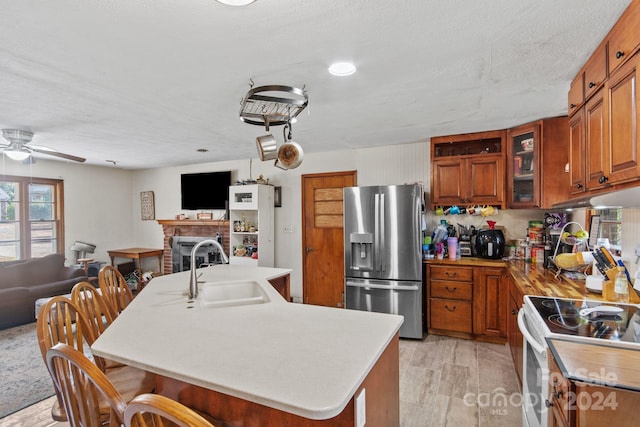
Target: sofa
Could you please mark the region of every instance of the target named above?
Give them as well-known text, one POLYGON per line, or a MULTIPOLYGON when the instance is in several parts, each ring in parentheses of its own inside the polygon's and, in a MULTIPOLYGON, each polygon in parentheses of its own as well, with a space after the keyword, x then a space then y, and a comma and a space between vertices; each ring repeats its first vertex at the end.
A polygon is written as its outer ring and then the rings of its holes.
POLYGON ((40 298, 68 294, 76 283, 89 280, 82 267, 64 266, 64 256, 60 254, 51 254, 43 257, 0 263, 0 329, 11 327, 35 321, 35 301, 40 298))

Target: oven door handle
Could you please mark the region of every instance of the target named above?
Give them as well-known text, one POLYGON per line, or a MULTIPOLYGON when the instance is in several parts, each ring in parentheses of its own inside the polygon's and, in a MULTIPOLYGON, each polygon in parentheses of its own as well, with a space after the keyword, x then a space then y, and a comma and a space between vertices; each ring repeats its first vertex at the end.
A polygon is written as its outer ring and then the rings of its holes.
POLYGON ((517 321, 520 330, 526 340, 533 348, 537 352, 541 354, 547 353, 545 347, 538 343, 530 333, 527 328, 524 319, 524 310, 520 309, 518 314, 517 321))

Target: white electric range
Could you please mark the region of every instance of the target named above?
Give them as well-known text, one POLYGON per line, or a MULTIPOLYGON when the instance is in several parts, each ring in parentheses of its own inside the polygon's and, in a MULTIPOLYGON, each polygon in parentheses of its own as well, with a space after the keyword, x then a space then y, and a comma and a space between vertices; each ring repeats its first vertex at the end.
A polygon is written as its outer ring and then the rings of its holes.
POLYGON ((640 350, 640 306, 631 304, 610 303, 608 302, 536 296, 525 296, 523 306, 518 315, 518 325, 524 337, 523 378, 523 427, 548 427, 548 414, 546 398, 549 394, 547 352, 546 337, 559 338, 640 350))

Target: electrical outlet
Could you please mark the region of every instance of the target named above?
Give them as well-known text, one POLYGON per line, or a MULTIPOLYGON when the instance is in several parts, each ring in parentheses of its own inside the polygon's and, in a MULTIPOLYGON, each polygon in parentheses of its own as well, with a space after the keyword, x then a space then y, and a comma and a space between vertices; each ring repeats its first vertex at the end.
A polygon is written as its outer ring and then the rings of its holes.
POLYGON ((364 427, 366 423, 366 398, 365 389, 363 388, 359 395, 356 398, 356 427, 364 427))
POLYGON ((283 228, 283 232, 286 233, 293 233, 293 225, 291 224, 287 225, 286 224, 283 228))

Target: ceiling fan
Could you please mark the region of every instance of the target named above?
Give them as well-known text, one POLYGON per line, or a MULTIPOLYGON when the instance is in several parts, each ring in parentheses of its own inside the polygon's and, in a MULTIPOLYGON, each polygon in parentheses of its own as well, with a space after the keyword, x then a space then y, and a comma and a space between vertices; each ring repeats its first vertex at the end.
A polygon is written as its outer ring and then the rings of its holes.
POLYGON ((33 132, 17 129, 2 129, 2 137, 9 143, 7 144, 0 144, 0 150, 6 154, 11 159, 19 161, 26 160, 33 153, 45 154, 77 162, 85 162, 85 158, 59 152, 47 147, 35 145, 28 145, 31 141, 33 136, 33 132))

